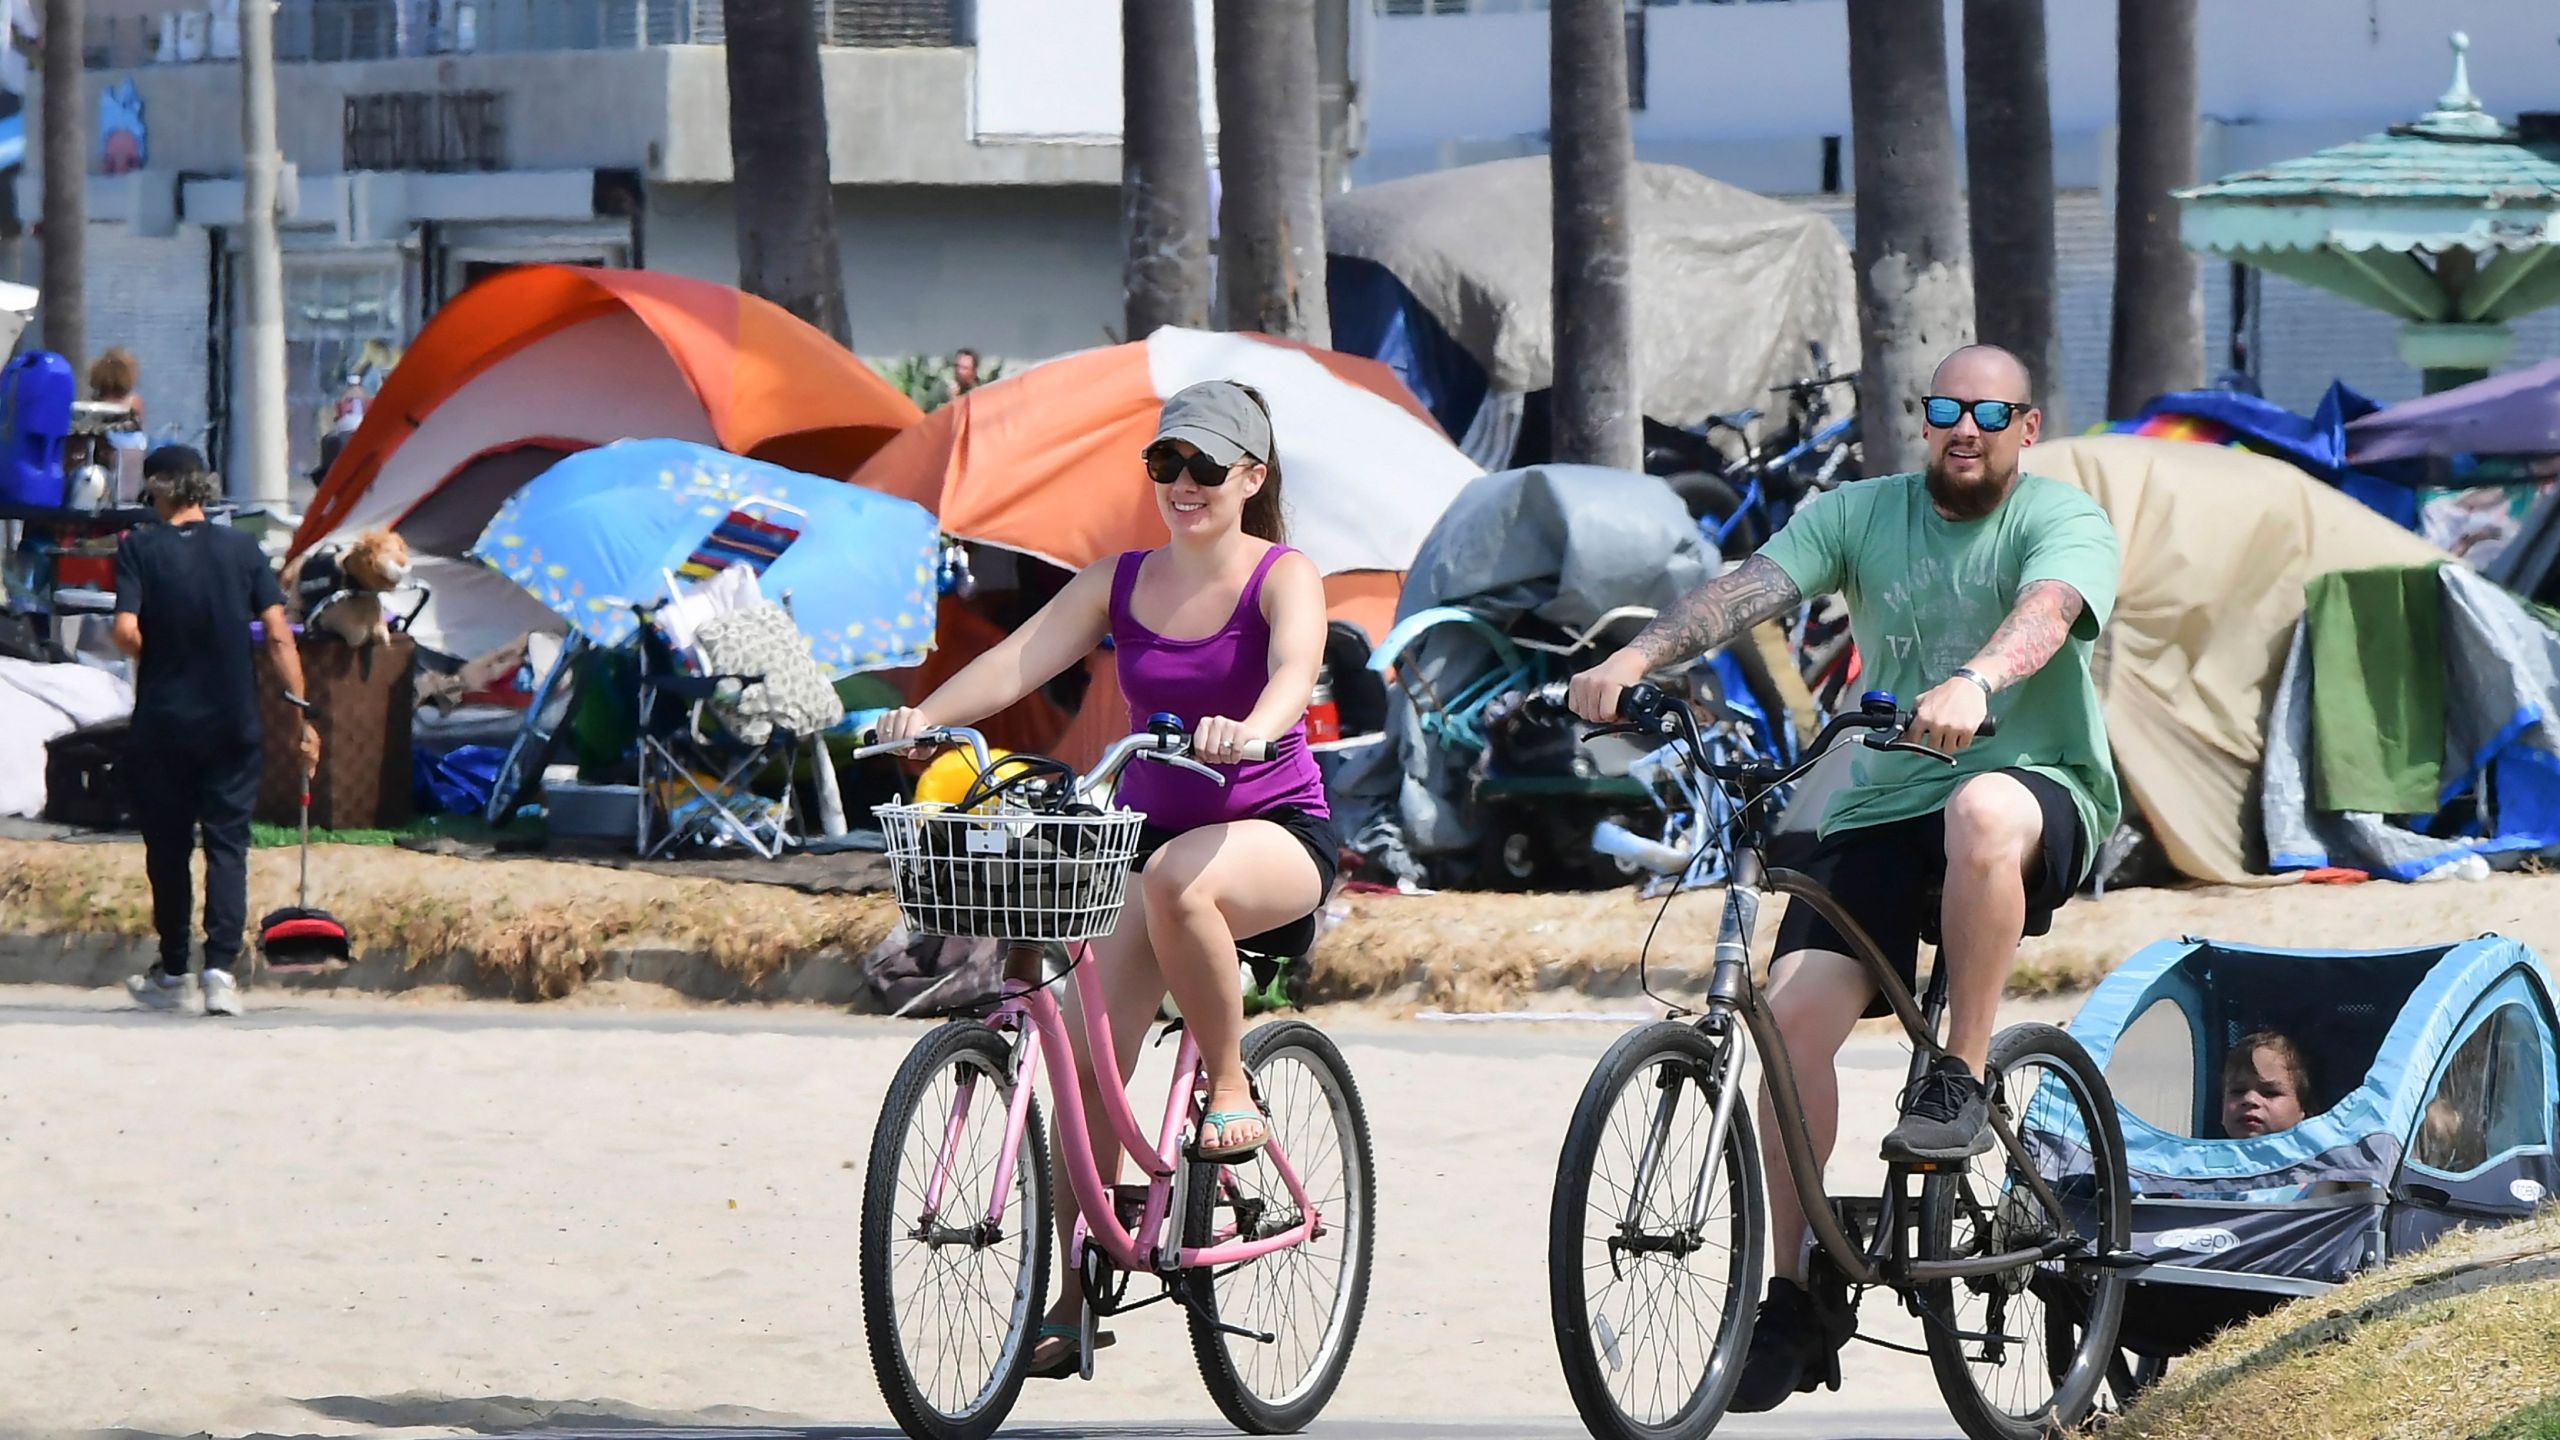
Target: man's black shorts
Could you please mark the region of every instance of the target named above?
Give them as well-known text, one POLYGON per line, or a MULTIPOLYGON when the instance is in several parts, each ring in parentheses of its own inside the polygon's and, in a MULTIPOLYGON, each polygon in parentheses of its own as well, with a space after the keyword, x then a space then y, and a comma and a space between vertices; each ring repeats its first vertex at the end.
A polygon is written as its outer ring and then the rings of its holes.
MULTIPOLYGON (((1869 934, 1906 984, 1917 995, 1917 959, 1925 905, 1944 882, 1946 854, 1943 810, 1902 820, 1836 832, 1820 841, 1800 870, 1824 886, 1869 934)), ((2034 772, 2013 769, 1996 772, 2020 781, 2036 799, 2043 818, 2041 849, 2028 877, 2026 901, 2030 918, 2057 910, 2075 890, 2089 851, 2072 798, 2060 783, 2034 772)), ((1791 900, 1778 932, 1775 953, 1780 959, 1805 949, 1852 953, 1836 929, 1808 906, 1791 900)), ((1871 1018, 1893 1013, 1879 992, 1864 1013, 1871 1018)))

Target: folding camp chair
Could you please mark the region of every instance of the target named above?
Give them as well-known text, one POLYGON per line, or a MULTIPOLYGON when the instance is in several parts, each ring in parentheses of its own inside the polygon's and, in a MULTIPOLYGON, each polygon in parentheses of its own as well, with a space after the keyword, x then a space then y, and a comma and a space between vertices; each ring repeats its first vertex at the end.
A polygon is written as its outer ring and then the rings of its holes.
POLYGON ((774 858, 801 838, 788 781, 792 750, 842 717, 841 705, 783 607, 767 602, 742 575, 759 573, 797 537, 798 528, 773 517, 775 512, 797 518, 801 512, 778 502, 752 499, 729 514, 668 582, 668 599, 640 608, 640 786, 636 846, 643 856, 656 856, 683 845, 739 845, 763 858, 774 858), (778 760, 786 777, 779 799, 758 794, 752 782, 778 760), (677 574, 703 582, 692 588, 679 583, 677 574))

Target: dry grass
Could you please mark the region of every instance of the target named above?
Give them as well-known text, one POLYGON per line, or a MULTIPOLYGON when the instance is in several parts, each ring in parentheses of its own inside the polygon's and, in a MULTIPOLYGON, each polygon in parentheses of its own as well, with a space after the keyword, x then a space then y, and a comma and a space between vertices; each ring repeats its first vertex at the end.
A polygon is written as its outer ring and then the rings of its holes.
MULTIPOLYGON (((832 950, 858 954, 884 937, 896 916, 886 895, 813 897, 779 887, 723 883, 536 859, 458 860, 380 846, 315 846, 313 900, 347 921, 365 948, 398 951, 413 967, 464 954, 518 995, 554 999, 592 977, 605 951, 638 939, 704 954, 751 983, 790 962, 832 950)), ((1662 905, 1625 890, 1590 894, 1350 895, 1347 918, 1327 931, 1314 959, 1316 997, 1469 1010, 1503 1010, 1533 1003, 1540 992, 1576 991, 1599 998, 1635 994, 1636 962, 1662 905)), ((2053 995, 2084 989, 2145 944, 2186 933, 2285 945, 2365 947, 2438 941, 2494 930, 2560 956, 2560 909, 2549 877, 2515 874, 2467 885, 2149 889, 2075 901, 2056 914, 2052 934, 2028 942, 2010 979, 2012 995, 2053 995)), ((0 842, 0 931, 146 936, 151 927, 139 845, 0 842)), ((1677 897, 1663 914, 1651 951, 1654 985, 1665 992, 1703 988, 1724 896, 1711 889, 1677 897)), ((291 901, 295 853, 289 849, 251 852, 251 916, 291 901)), ((1785 904, 1774 899, 1762 909, 1754 952, 1765 965, 1785 904)))
POLYGON ((2237 1328, 2174 1366, 2167 1380, 2103 1434, 2110 1440, 2282 1440, 2313 1436, 2352 1440, 2445 1440, 2477 1434, 2560 1393, 2560 1276, 2551 1275, 2392 1308, 2386 1302, 2400 1293, 2475 1267, 2560 1253, 2560 1209, 2548 1209, 2530 1223, 2457 1235, 2423 1254, 2237 1328))
MULTIPOLYGON (((609 949, 638 942, 710 955, 724 969, 752 984, 790 961, 830 951, 858 955, 882 939, 896 917, 887 896, 812 896, 777 887, 732 884, 533 860, 461 860, 377 847, 331 846, 313 850, 314 901, 345 922, 364 950, 397 952, 412 969, 457 955, 469 957, 481 975, 524 999, 557 999, 594 977, 609 949)), ((146 936, 151 933, 149 894, 139 845, 0 842, 0 928, 17 933, 146 936)), ((254 851, 249 858, 251 917, 293 901, 295 857, 291 851, 254 851)))

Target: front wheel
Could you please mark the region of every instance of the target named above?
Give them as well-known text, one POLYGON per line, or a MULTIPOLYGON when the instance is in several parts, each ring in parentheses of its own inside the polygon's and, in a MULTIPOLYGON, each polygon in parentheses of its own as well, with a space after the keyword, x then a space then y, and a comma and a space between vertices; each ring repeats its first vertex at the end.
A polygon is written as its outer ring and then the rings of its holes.
POLYGON ((1318 1232, 1307 1241, 1236 1265, 1190 1273, 1189 1333, 1204 1385, 1225 1418, 1248 1434, 1294 1433, 1315 1420, 1341 1381, 1363 1317, 1371 1264, 1374 1186, 1369 1132, 1360 1095, 1339 1050, 1323 1032, 1302 1021, 1257 1026, 1242 1041, 1242 1060, 1269 1118, 1270 1144, 1245 1162, 1191 1166, 1183 1234, 1187 1245, 1201 1247, 1280 1234, 1302 1223, 1299 1195, 1317 1216, 1318 1232), (1221 1329, 1221 1321, 1273 1337, 1267 1341, 1221 1329), (1283 1161, 1299 1183, 1293 1192, 1280 1167, 1283 1161))
POLYGON ((1587 1083, 1560 1154, 1551 1207, 1548 1264, 1553 1325, 1568 1386, 1585 1425, 1596 1440, 1690 1440, 1713 1430, 1730 1402, 1750 1339, 1766 1219, 1759 1205, 1760 1170, 1748 1096, 1736 1096, 1723 1137, 1710 1149, 1709 1132, 1717 1089, 1740 1070, 1695 1026, 1664 1021, 1631 1032, 1611 1047, 1587 1083))
POLYGON ((1958 1425, 1974 1440, 2035 1440, 2074 1428, 2090 1417, 2115 1360, 2125 1293, 2123 1273, 2103 1262, 2130 1245, 2131 1195, 2119 1118, 2103 1076, 2077 1041, 2051 1025, 2024 1024, 1995 1036, 1989 1055, 1990 1102, 2065 1212, 2056 1218, 2036 1199, 2004 1145, 1971 1159, 1963 1170, 1928 1177, 1922 1195, 1919 1250, 1922 1260, 1974 1259, 2033 1249, 2075 1233, 2082 1243, 2062 1258, 1921 1287, 1928 1350, 1942 1392, 1958 1425))
POLYGON ((875 1375, 900 1428, 917 1440, 983 1440, 1001 1424, 1021 1389, 1045 1298, 1052 1222, 1049 1157, 1036 1100, 1032 1102, 1007 1184, 996 1186, 1016 1085, 1009 1042, 980 1022, 955 1020, 932 1031, 910 1053, 888 1091, 872 1144, 862 1207, 860 1270, 865 1326, 875 1375))

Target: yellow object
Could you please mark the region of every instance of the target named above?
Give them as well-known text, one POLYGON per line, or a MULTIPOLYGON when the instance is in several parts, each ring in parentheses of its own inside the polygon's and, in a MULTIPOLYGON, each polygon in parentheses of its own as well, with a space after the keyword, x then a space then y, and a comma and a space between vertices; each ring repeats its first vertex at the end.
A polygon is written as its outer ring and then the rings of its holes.
MULTIPOLYGON (((974 754, 966 749, 954 749, 945 752, 930 763, 916 783, 915 796, 916 802, 949 807, 965 799, 979 776, 974 754)), ((995 749, 990 751, 990 766, 1001 780, 1005 772, 1004 762, 1012 756, 1012 752, 995 749)))

